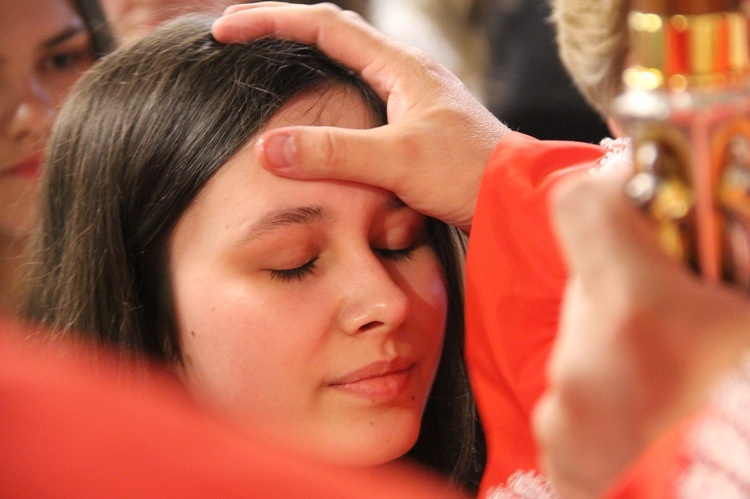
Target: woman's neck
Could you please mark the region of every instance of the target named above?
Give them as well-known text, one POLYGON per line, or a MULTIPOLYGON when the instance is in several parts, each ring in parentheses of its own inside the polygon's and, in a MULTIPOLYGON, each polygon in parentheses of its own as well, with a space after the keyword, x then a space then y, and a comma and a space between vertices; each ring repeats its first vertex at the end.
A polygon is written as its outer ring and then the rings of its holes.
POLYGON ((22 237, 12 236, 0 233, 0 314, 8 314, 17 312, 20 305, 20 271, 22 266, 25 262, 25 250, 27 239, 22 237))

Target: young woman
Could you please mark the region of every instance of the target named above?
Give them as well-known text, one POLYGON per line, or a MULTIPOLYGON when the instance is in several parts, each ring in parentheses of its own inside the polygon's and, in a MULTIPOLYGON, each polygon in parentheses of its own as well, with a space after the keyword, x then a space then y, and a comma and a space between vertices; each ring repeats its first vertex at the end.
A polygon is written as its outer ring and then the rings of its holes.
MULTIPOLYGON (((736 360, 747 349, 747 296, 700 281, 661 253, 651 226, 624 197, 621 184, 605 175, 579 179, 557 196, 554 205, 563 251, 574 272, 587 272, 569 288, 563 305, 563 318, 545 404, 537 413, 538 444, 534 444, 529 430, 531 407, 543 392, 548 353, 557 333, 558 310, 566 283, 562 258, 548 220, 550 188, 569 172, 588 172, 603 165, 616 170, 623 151, 601 150, 582 144, 533 140, 516 132, 500 131, 488 147, 484 131, 492 127, 478 102, 468 99, 464 89, 423 57, 381 37, 363 23, 323 5, 305 8, 280 2, 260 2, 236 7, 214 26, 215 37, 228 43, 272 33, 293 39, 314 40, 321 48, 357 70, 394 107, 387 126, 354 136, 343 130, 320 133, 313 127, 290 127, 261 134, 265 143, 279 146, 262 149, 259 159, 268 169, 286 177, 358 180, 391 189, 412 206, 472 229, 467 272, 467 355, 478 404, 485 411, 489 450, 485 487, 499 496, 506 492, 497 489, 514 470, 536 469, 541 457, 566 492, 579 496, 600 496, 627 454, 668 425, 692 403, 700 403, 707 385, 716 380, 718 361, 736 360), (373 168, 372 158, 385 156, 384 168, 373 168), (650 362, 656 351, 660 361, 650 362)), ((750 442, 746 413, 750 379, 746 363, 724 387, 698 425, 678 425, 651 448, 608 497, 671 497, 746 496, 749 489, 746 464, 750 442), (681 487, 699 486, 686 496, 681 487)), ((588 100, 603 112, 621 84, 619 72, 625 63, 627 2, 555 1, 555 17, 564 60, 588 100)), ((548 497, 548 490, 529 491, 538 474, 512 475, 527 497, 548 497)))
POLYGON ((0 312, 7 312, 16 308, 19 300, 18 272, 25 260, 25 245, 36 214, 38 181, 42 160, 42 151, 60 103, 82 72, 89 67, 98 56, 108 51, 112 43, 96 1, 30 0, 22 2, 7 1, 0 4, 0 312))
POLYGON ((466 485, 474 484, 482 464, 477 422, 463 362, 462 240, 453 228, 415 213, 389 191, 347 182, 302 182, 275 177, 256 164, 252 148, 260 131, 293 124, 370 128, 385 123, 385 105, 354 75, 309 46, 274 40, 227 46, 212 40, 209 20, 191 17, 170 24, 102 61, 82 82, 61 115, 53 137, 34 254, 27 315, 43 323, 96 338, 124 350, 170 362, 197 396, 221 408, 223 413, 272 438, 281 434, 309 457, 342 464, 371 467, 408 454, 466 485))

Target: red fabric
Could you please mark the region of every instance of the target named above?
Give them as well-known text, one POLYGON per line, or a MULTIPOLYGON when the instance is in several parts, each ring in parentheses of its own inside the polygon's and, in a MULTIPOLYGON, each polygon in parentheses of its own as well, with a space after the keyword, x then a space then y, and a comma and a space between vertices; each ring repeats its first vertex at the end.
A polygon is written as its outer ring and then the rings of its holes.
POLYGON ((55 348, 35 346, 33 341, 18 342, 20 326, 0 319, 0 487, 4 497, 308 497, 327 499, 351 497, 457 497, 432 477, 428 478, 412 468, 362 471, 343 470, 311 465, 257 445, 246 435, 218 422, 194 405, 175 378, 164 372, 142 366, 130 366, 110 355, 73 345, 61 345, 55 348))
POLYGON ((545 385, 545 368, 557 328, 558 315, 566 274, 548 216, 547 197, 551 185, 561 176, 585 172, 605 153, 601 147, 588 144, 539 140, 514 132, 503 137, 491 158, 481 188, 470 237, 467 265, 467 363, 481 418, 485 427, 489 456, 480 496, 490 487, 503 484, 515 470, 537 470, 537 452, 530 429, 530 414, 545 385))
POLYGON ((677 486, 681 476, 690 464, 690 455, 685 443, 688 439, 687 434, 695 420, 691 418, 674 427, 654 444, 647 449, 644 453, 620 478, 604 497, 604 499, 671 499, 677 497, 677 486))

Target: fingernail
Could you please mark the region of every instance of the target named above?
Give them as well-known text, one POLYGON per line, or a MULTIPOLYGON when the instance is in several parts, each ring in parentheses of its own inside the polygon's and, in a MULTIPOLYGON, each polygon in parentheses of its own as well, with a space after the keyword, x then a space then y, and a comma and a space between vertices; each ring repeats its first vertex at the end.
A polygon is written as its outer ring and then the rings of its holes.
POLYGON ((276 170, 283 169, 287 169, 291 167, 294 156, 294 144, 293 137, 289 134, 277 134, 267 138, 261 137, 257 142, 256 146, 265 159, 266 165, 276 170))

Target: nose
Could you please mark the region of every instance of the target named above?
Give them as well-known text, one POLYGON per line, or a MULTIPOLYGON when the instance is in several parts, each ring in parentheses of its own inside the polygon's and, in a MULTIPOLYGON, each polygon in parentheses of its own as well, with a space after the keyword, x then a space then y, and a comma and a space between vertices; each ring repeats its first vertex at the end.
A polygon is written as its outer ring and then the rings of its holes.
POLYGON ((18 84, 17 92, 13 92, 11 103, 4 125, 8 138, 14 141, 27 143, 31 146, 37 146, 41 144, 47 139, 56 116, 56 110, 53 98, 44 86, 37 78, 28 77, 18 84))
POLYGON ((352 335, 370 332, 374 333, 380 331, 387 333, 396 329, 406 320, 410 312, 410 300, 400 276, 386 266, 376 256, 372 255, 368 258, 358 259, 346 278, 346 284, 342 289, 344 298, 339 313, 340 325, 346 333, 352 335))

